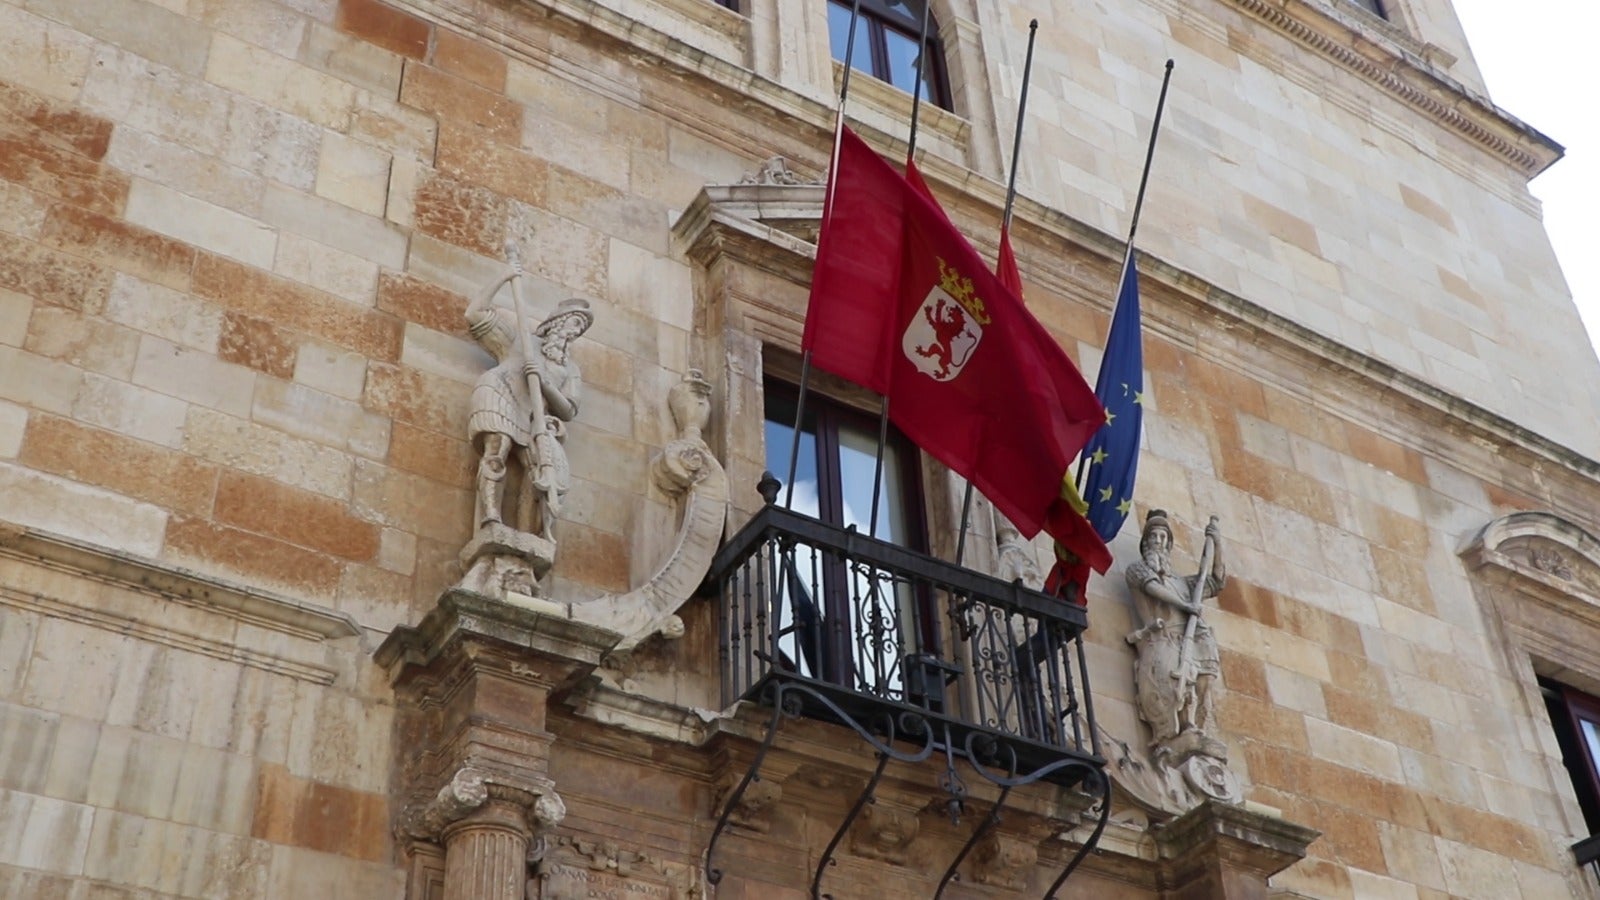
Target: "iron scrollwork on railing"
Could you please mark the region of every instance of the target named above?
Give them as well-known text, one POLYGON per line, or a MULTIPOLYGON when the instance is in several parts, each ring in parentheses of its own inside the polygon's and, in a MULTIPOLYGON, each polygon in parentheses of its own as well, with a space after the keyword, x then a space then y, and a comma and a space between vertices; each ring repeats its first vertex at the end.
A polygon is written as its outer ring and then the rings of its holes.
POLYGON ((1093 847, 1109 811, 1109 789, 1094 722, 1082 636, 1086 623, 1082 607, 855 532, 768 503, 719 553, 711 568, 721 603, 720 657, 724 703, 750 700, 775 709, 767 734, 745 778, 729 798, 712 835, 706 858, 707 877, 716 884, 722 873, 712 865, 715 846, 743 792, 755 778, 785 714, 844 724, 870 743, 878 757, 875 772, 821 858, 811 895, 820 899, 822 877, 840 840, 872 795, 888 762, 919 763, 940 751, 946 766, 940 779, 954 821, 963 811, 967 790, 963 770, 1001 788, 999 800, 947 871, 938 889, 942 892, 962 860, 998 820, 1000 809, 1013 788, 1042 781, 1078 788, 1100 799, 1100 823, 1051 889, 1052 893, 1093 847))

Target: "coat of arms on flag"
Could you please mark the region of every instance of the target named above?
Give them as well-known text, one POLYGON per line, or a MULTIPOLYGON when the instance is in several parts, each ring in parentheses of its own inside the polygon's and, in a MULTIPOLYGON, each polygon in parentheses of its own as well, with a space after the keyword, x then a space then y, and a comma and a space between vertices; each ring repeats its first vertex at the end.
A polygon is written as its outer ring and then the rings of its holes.
POLYGON ((940 257, 937 261, 941 280, 932 287, 909 323, 902 337, 902 350, 918 371, 940 382, 955 379, 972 356, 982 338, 984 325, 990 321, 970 279, 964 277, 940 257))

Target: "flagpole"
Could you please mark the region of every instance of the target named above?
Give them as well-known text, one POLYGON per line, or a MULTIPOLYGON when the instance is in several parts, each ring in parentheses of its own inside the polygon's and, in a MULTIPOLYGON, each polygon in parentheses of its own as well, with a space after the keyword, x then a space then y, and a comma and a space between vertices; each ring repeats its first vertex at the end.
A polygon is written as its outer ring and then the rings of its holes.
POLYGON ((908 163, 913 159, 918 131, 919 114, 925 80, 925 66, 928 55, 928 35, 931 19, 931 0, 924 0, 918 40, 918 52, 916 70, 916 81, 913 91, 913 100, 906 158, 908 163))
MULTIPOLYGON (((1037 18, 1030 20, 1029 35, 1023 77, 1019 95, 1019 102, 1014 131, 1013 150, 1001 226, 1002 236, 1006 233, 1011 221, 1016 191, 1016 183, 1027 97, 1031 79, 1031 68, 1038 25, 1037 18)), ((955 559, 956 566, 962 564, 974 492, 973 482, 968 478, 965 489, 955 559)))
MULTIPOLYGON (((1121 287, 1127 276, 1129 267, 1134 266, 1134 241, 1145 196, 1163 112, 1174 67, 1174 60, 1170 58, 1166 61, 1163 80, 1153 121, 1152 128, 1125 247, 1125 251, 1117 282, 1118 302, 1120 302, 1121 287)), ((1075 481, 1080 494, 1085 484, 1087 457, 1080 456, 1075 481)), ((1115 322, 1115 302, 1111 321, 1115 322)))
MULTIPOLYGON (((839 103, 836 114, 828 177, 818 245, 820 250, 820 236, 826 229, 832 214, 837 180, 837 166, 841 147, 845 116, 845 107, 853 68, 854 40, 859 18, 861 0, 853 0, 847 35, 846 55, 844 60, 839 103)), ((785 492, 784 507, 790 509, 797 467, 801 430, 810 371, 811 351, 808 347, 803 354, 795 418, 785 492)))
MULTIPOLYGON (((927 57, 927 37, 931 19, 931 0, 925 0, 920 27, 916 73, 906 159, 909 168, 914 155, 924 80, 924 68, 927 57)), ((890 397, 884 395, 880 411, 879 434, 876 449, 872 497, 869 519, 869 536, 876 537, 884 457, 889 419, 890 397)))
POLYGON ((1024 119, 1031 77, 1031 70, 1038 24, 1038 19, 1031 19, 1029 26, 1029 36, 1022 83, 1020 91, 1017 119, 1014 130, 1013 152, 1002 221, 1002 230, 1007 229, 1011 223, 1016 192, 1016 181, 1019 168, 1019 162, 1024 119))

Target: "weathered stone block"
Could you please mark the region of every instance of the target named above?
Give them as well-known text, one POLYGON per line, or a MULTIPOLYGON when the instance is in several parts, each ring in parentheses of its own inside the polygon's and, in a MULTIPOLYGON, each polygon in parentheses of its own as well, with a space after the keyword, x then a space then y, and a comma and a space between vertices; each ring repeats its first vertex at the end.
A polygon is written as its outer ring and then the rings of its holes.
POLYGON ((389 175, 390 155, 370 145, 335 134, 324 138, 319 161, 316 194, 372 216, 382 216, 386 206, 389 175))
POLYGON ((181 424, 182 448, 209 461, 341 499, 350 497, 352 457, 341 450, 291 436, 281 431, 200 407, 190 409, 187 421, 181 424))
POLYGON ((481 39, 464 35, 450 29, 440 29, 435 31, 432 63, 443 71, 462 77, 495 93, 504 93, 507 70, 507 59, 497 48, 481 39))
POLYGON ((194 292, 224 307, 267 320, 379 360, 398 359, 401 342, 401 324, 390 315, 353 305, 332 296, 207 253, 197 260, 194 279, 194 292))
POLYGON ((154 183, 140 179, 135 181, 129 193, 126 216, 129 222, 193 245, 262 268, 270 268, 276 249, 276 234, 267 224, 154 183))
POLYGON ((465 312, 468 300, 459 294, 408 274, 385 272, 379 277, 376 305, 380 309, 432 330, 461 337, 466 337, 465 312))
POLYGON ((427 53, 432 29, 422 20, 376 0, 339 0, 335 23, 340 30, 401 55, 420 60, 427 53))
POLYGON ((377 553, 378 527, 349 515, 342 503, 310 492, 295 489, 265 478, 224 471, 218 483, 214 516, 218 523, 234 526, 342 558, 360 561, 370 559, 377 553))
POLYGON ((105 488, 176 511, 201 515, 210 509, 217 476, 217 468, 194 457, 67 420, 40 414, 34 416, 21 446, 19 461, 34 468, 105 488))
POLYGON ((244 366, 279 378, 291 378, 295 366, 296 346, 293 339, 270 323, 232 312, 224 314, 216 357, 222 361, 244 366))
POLYGON ((274 272, 292 280, 334 295, 361 306, 372 306, 379 267, 371 261, 286 231, 279 235, 278 252, 274 264, 274 272))
POLYGON ((335 596, 339 575, 339 564, 330 557, 266 537, 193 518, 179 516, 174 518, 167 530, 163 557, 192 562, 207 570, 224 572, 253 580, 257 579, 290 592, 331 600, 335 596))

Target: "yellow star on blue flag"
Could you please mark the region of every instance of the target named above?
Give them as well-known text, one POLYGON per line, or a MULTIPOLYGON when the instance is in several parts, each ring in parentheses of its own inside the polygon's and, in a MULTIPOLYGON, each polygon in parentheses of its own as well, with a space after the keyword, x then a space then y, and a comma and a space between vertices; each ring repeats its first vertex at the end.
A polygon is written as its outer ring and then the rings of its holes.
POLYGON ((1088 501, 1087 519, 1105 542, 1114 539, 1131 509, 1145 401, 1137 273, 1129 253, 1096 382, 1096 394, 1106 411, 1106 423, 1095 433, 1082 452, 1091 461, 1081 493, 1088 501))

